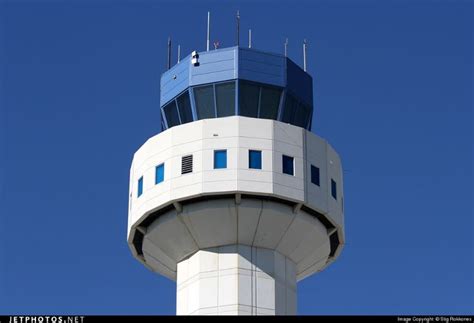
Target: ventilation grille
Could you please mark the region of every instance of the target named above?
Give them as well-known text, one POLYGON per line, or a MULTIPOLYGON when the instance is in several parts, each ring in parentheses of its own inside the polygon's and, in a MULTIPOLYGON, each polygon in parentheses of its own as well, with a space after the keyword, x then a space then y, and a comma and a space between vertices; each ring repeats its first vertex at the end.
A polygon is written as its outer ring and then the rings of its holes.
POLYGON ((187 156, 183 156, 182 159, 182 168, 181 173, 183 174, 192 173, 193 169, 193 155, 189 155, 187 156))

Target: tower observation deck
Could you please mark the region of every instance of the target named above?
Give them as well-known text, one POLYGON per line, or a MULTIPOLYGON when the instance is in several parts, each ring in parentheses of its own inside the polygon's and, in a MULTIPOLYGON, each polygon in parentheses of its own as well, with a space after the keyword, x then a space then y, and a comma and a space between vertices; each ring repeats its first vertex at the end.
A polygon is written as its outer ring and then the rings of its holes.
POLYGON ((310 132, 313 112, 312 77, 286 56, 239 47, 231 47, 203 52, 194 52, 162 74, 160 101, 162 120, 160 133, 150 138, 135 152, 130 171, 128 227, 128 244, 135 258, 151 270, 177 282, 177 314, 296 314, 296 282, 324 269, 338 257, 344 244, 343 174, 339 156, 326 140, 310 132))

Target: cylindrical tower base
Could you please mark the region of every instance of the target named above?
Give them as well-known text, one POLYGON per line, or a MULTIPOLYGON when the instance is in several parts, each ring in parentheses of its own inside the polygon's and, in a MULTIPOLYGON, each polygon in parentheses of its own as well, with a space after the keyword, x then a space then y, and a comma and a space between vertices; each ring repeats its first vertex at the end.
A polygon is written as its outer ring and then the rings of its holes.
POLYGON ((273 250, 242 245, 229 245, 201 250, 177 264, 177 315, 183 315, 292 315, 296 314, 296 273, 295 264, 288 258, 273 250))

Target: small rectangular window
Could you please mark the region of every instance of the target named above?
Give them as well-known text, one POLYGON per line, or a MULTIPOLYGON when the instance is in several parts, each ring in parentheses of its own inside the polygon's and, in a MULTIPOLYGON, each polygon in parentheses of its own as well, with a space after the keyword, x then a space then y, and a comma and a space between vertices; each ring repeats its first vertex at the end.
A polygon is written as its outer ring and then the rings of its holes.
POLYGON ((193 155, 182 156, 182 169, 181 174, 183 174, 192 173, 193 169, 193 155))
POLYGON ((311 165, 311 182, 316 185, 319 186, 320 186, 320 169, 317 167, 313 165, 311 165))
POLYGON ((249 168, 252 169, 262 169, 262 162, 261 151, 253 150, 249 150, 249 168))
POLYGON ((214 153, 214 169, 218 169, 227 168, 227 151, 225 150, 215 150, 214 153))
POLYGON ((337 186, 336 182, 332 179, 331 180, 331 194, 333 198, 337 200, 337 186))
POLYGON ((142 195, 143 191, 143 176, 139 178, 138 183, 137 193, 137 197, 140 197, 142 195))
POLYGON ((155 184, 158 184, 164 181, 164 164, 159 164, 161 165, 156 166, 155 171, 155 184))
POLYGON ((289 156, 283 155, 282 159, 283 173, 286 174, 294 176, 294 158, 289 156))

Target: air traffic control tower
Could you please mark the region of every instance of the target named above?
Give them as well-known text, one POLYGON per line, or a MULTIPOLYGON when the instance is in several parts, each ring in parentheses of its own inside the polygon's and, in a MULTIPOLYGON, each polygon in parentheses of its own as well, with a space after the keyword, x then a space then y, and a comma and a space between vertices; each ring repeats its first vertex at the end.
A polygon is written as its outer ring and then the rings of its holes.
POLYGON ((177 282, 177 314, 269 315, 296 314, 297 302, 297 282, 324 269, 338 257, 344 244, 343 176, 340 158, 327 141, 311 132, 313 110, 312 77, 286 56, 237 46, 202 52, 194 52, 164 73, 161 78, 161 95, 162 131, 149 139, 135 152, 130 171, 128 230, 128 243, 135 258, 149 269, 177 282))

